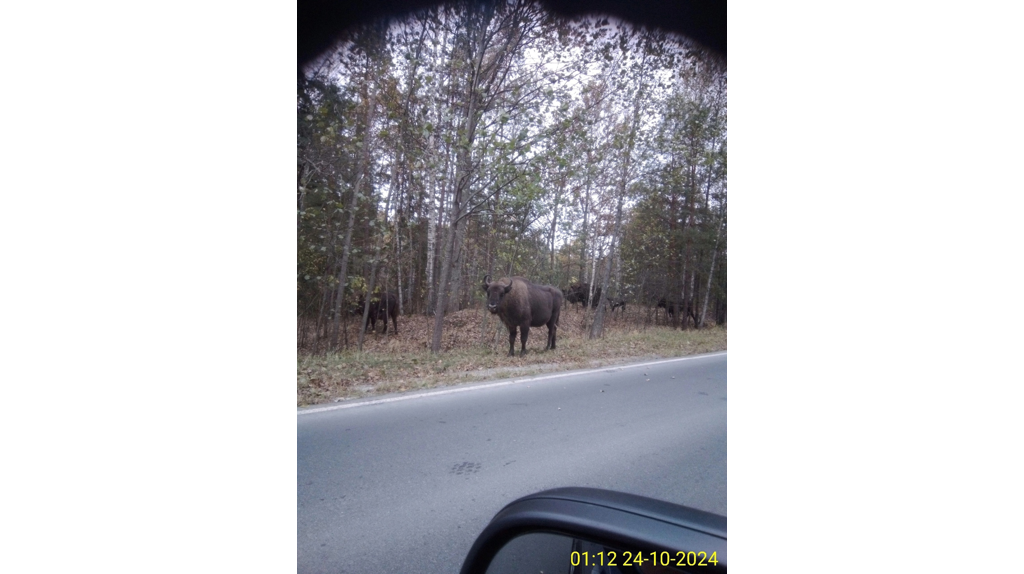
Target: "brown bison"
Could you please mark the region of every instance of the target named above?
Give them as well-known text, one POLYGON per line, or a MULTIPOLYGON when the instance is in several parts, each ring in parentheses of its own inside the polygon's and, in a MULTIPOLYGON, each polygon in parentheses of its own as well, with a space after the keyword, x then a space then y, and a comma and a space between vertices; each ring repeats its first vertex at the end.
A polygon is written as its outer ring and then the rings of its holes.
POLYGON ((569 303, 575 306, 578 303, 585 305, 588 295, 587 291, 580 288, 579 284, 572 284, 568 289, 563 291, 564 300, 569 303))
MULTIPOLYGON (((386 293, 382 295, 376 294, 371 298, 368 320, 372 331, 376 331, 376 323, 378 319, 383 320, 384 324, 383 334, 386 334, 388 329, 388 318, 390 317, 394 326, 393 333, 397 335, 397 324, 398 306, 397 297, 391 293, 386 293)), ((351 308, 350 313, 353 315, 361 316, 363 312, 365 304, 365 300, 364 296, 360 295, 358 303, 351 308)))
POLYGON ((548 326, 548 338, 545 350, 556 348, 556 331, 563 297, 560 290, 551 286, 534 284, 522 277, 504 278, 495 282, 488 282, 489 276, 484 276, 482 288, 487 295, 487 309, 498 316, 509 330, 510 356, 514 356, 515 341, 517 328, 521 330, 521 356, 525 355, 528 336, 530 327, 539 327, 544 325, 548 326))
POLYGON ((584 306, 596 307, 601 298, 601 287, 596 286, 592 301, 590 295, 590 283, 576 283, 570 285, 568 290, 564 291, 566 301, 574 305, 579 302, 584 306))

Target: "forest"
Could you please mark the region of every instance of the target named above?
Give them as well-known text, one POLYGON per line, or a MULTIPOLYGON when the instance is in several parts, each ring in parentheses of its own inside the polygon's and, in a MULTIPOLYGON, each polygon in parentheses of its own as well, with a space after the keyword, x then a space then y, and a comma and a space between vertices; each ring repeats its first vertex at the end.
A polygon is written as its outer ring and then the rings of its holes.
MULTIPOLYGON (((444 353, 445 315, 483 307, 482 277, 520 276, 560 288, 571 300, 588 299, 581 311, 587 337, 600 338, 616 304, 632 311, 629 321, 695 330, 725 323, 727 294, 727 87, 725 63, 682 38, 596 16, 571 20, 556 18, 528 0, 440 5, 399 20, 383 20, 351 30, 331 49, 299 70, 297 97, 297 313, 299 354, 318 354, 362 347, 366 336, 357 325, 370 315, 372 298, 393 294, 401 329, 407 316, 430 322, 422 344, 433 353, 444 353)), ((530 341, 543 341, 543 329, 530 341)))

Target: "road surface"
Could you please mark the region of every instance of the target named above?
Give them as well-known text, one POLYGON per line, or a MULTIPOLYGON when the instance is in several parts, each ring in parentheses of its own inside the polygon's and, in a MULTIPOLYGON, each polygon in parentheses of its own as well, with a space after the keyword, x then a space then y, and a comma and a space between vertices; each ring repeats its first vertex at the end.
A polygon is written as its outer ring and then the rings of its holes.
POLYGON ((298 573, 457 572, 473 540, 497 511, 516 498, 540 490, 562 486, 586 486, 620 490, 726 514, 726 356, 725 352, 637 366, 623 366, 466 387, 409 395, 299 410, 298 419, 298 573))

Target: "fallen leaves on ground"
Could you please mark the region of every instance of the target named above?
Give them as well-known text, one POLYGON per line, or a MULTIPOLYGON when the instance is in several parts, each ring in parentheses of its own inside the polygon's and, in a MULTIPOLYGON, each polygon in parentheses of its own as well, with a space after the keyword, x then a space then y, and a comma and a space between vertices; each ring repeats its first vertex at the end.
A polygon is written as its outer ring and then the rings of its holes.
POLYGON ((631 360, 688 355, 726 349, 726 327, 714 327, 698 330, 682 330, 655 324, 652 310, 634 306, 628 313, 617 312, 605 317, 604 336, 593 340, 587 338, 594 312, 568 308, 563 309, 557 333, 557 349, 545 352, 547 327, 531 328, 525 357, 519 357, 520 339, 515 339, 516 357, 508 357, 508 331, 496 318, 479 309, 467 309, 445 316, 441 353, 433 356, 429 351, 434 323, 433 316, 409 315, 399 317, 397 335, 391 327, 386 335, 378 321, 377 333, 366 332, 361 353, 357 349, 358 336, 353 320, 346 325, 349 348, 339 353, 313 354, 310 347, 298 349, 297 401, 300 406, 406 390, 427 388, 471 381, 522 376, 544 372, 592 367, 631 360))

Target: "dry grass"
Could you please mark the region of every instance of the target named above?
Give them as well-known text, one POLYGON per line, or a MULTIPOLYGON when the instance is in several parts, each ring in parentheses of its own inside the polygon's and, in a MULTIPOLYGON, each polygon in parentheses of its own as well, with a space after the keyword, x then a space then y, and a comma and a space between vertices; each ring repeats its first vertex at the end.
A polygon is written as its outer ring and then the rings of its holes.
MULTIPOLYGON (((604 337, 595 341, 585 338, 594 314, 567 307, 562 312, 555 351, 543 352, 547 331, 545 327, 531 329, 525 357, 508 357, 508 332, 498 320, 479 309, 466 309, 446 317, 442 341, 443 352, 436 356, 428 352, 434 318, 419 315, 399 317, 399 334, 380 334, 381 324, 377 324, 378 334, 367 333, 363 353, 353 350, 316 356, 299 349, 297 376, 297 404, 301 406, 396 392, 541 373, 601 366, 635 360, 689 355, 726 349, 726 327, 684 331, 653 323, 653 311, 635 306, 624 313, 618 311, 606 319, 604 337)), ((354 326, 350 326, 349 340, 356 341, 354 326)))

